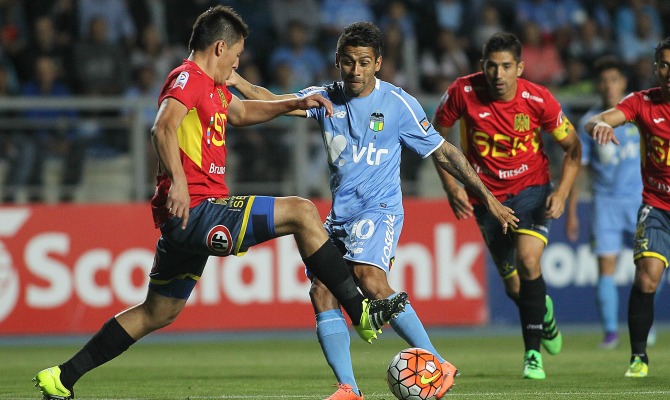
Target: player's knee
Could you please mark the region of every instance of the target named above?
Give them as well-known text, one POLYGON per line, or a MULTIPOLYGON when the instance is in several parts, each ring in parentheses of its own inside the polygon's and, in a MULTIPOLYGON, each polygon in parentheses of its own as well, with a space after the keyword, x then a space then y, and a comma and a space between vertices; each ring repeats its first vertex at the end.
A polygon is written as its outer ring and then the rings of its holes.
POLYGON ((297 226, 304 225, 317 224, 318 226, 322 226, 322 222, 316 206, 310 200, 296 196, 286 197, 285 200, 286 208, 289 210, 290 220, 295 221, 297 226))
POLYGON ((650 275, 648 274, 640 273, 636 274, 635 281, 635 285, 638 289, 644 293, 654 293, 658 286, 659 282, 650 275))

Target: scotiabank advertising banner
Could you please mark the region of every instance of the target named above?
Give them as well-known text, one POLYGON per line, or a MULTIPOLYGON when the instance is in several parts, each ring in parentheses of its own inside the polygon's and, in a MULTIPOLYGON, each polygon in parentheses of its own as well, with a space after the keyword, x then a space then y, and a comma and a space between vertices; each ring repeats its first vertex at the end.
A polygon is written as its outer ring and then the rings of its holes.
MULTIPOLYGON (((158 232, 153 226, 148 204, 106 205, 48 205, 0 208, 0 334, 59 334, 96 332, 107 319, 124 309, 144 300, 158 232)), ((406 200, 406 219, 396 257, 389 279, 395 289, 409 292, 412 303, 426 325, 483 324, 488 320, 485 284, 485 248, 474 221, 456 221, 446 201, 406 200)), ((242 257, 211 257, 203 275, 182 314, 166 330, 181 331, 314 328, 314 317, 308 294, 309 283, 304 274, 304 266, 291 235, 256 246, 242 257)), ((324 218, 330 206, 330 202, 315 202, 324 218)))

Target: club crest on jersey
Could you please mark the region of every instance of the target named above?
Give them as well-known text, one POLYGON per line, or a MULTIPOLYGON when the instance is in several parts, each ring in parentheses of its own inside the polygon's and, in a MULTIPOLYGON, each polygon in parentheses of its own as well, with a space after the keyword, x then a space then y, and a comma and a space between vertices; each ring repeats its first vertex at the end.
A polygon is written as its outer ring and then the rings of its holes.
POLYGON ((522 114, 516 114, 514 118, 514 130, 518 132, 525 132, 529 130, 530 130, 530 120, 529 116, 521 113, 522 114))
POLYGON ((211 252, 217 255, 229 255, 231 251, 232 247, 232 238, 230 232, 226 226, 220 225, 216 225, 210 229, 207 235, 206 242, 208 247, 211 252))
POLYGON ((185 71, 184 71, 179 74, 179 75, 175 81, 173 88, 179 87, 182 89, 184 89, 187 82, 189 78, 189 73, 185 71))
POLYGON ((226 100, 224 95, 221 89, 219 88, 217 88, 217 92, 221 100, 223 109, 224 108, 227 108, 228 106, 227 100, 226 100))
POLYGON ((370 115, 370 123, 369 128, 375 132, 379 132, 379 131, 383 130, 384 124, 384 116, 381 112, 376 112, 370 115))

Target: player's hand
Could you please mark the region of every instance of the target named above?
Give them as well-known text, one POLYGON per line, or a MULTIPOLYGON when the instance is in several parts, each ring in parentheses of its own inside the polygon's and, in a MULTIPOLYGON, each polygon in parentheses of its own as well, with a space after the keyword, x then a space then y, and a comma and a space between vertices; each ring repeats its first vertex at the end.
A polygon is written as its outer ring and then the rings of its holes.
POLYGON ((510 227, 517 228, 519 220, 514 214, 514 211, 510 208, 501 204, 497 199, 493 198, 488 207, 489 213, 497 219, 501 223, 503 231, 505 235, 510 227))
POLYGON ((579 221, 574 213, 568 212, 566 215, 566 221, 565 230, 566 236, 569 241, 574 243, 578 240, 579 234, 579 221))
POLYGON ((181 228, 185 230, 189 217, 190 201, 190 197, 186 183, 178 183, 172 182, 172 183, 167 196, 166 206, 170 214, 182 220, 181 228))
POLYGON ((619 143, 618 139, 615 137, 613 128, 605 122, 600 121, 596 124, 592 131, 592 137, 598 144, 603 145, 609 143, 610 141, 618 145, 619 143))
POLYGON ((236 86, 239 82, 239 76, 235 70, 233 70, 229 78, 225 81, 225 85, 228 87, 236 87, 236 86))
POLYGON ((326 110, 325 116, 328 117, 332 116, 334 112, 333 109, 332 103, 321 95, 319 94, 315 94, 298 99, 298 109, 304 110, 308 110, 312 108, 324 107, 326 110))
POLYGON ((473 208, 468 199, 468 195, 464 189, 458 185, 451 185, 453 186, 445 189, 448 199, 450 205, 454 214, 458 220, 470 218, 473 214, 473 208))
POLYGON ((554 192, 547 197, 546 204, 545 218, 552 219, 557 219, 564 213, 565 207, 565 198, 554 192))

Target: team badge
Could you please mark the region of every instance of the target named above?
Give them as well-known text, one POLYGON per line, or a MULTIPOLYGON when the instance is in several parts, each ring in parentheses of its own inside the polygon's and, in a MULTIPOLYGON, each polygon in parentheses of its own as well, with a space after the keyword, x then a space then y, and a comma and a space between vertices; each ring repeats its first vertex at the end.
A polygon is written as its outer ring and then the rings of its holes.
POLYGON ((522 114, 516 114, 514 118, 514 130, 518 132, 525 132, 529 130, 530 130, 530 120, 529 116, 521 113, 522 114))
POLYGON ((222 103, 222 107, 225 108, 229 107, 228 106, 227 100, 226 100, 224 95, 221 89, 219 88, 217 88, 217 91, 222 103))
POLYGON ((370 126, 369 124, 370 129, 376 132, 383 130, 384 124, 384 116, 383 114, 379 112, 374 112, 376 113, 371 114, 370 119, 370 126))
POLYGON ((222 256, 229 255, 231 251, 232 247, 232 238, 230 232, 227 227, 221 225, 217 225, 212 227, 208 233, 206 239, 207 245, 210 251, 216 255, 222 256))

